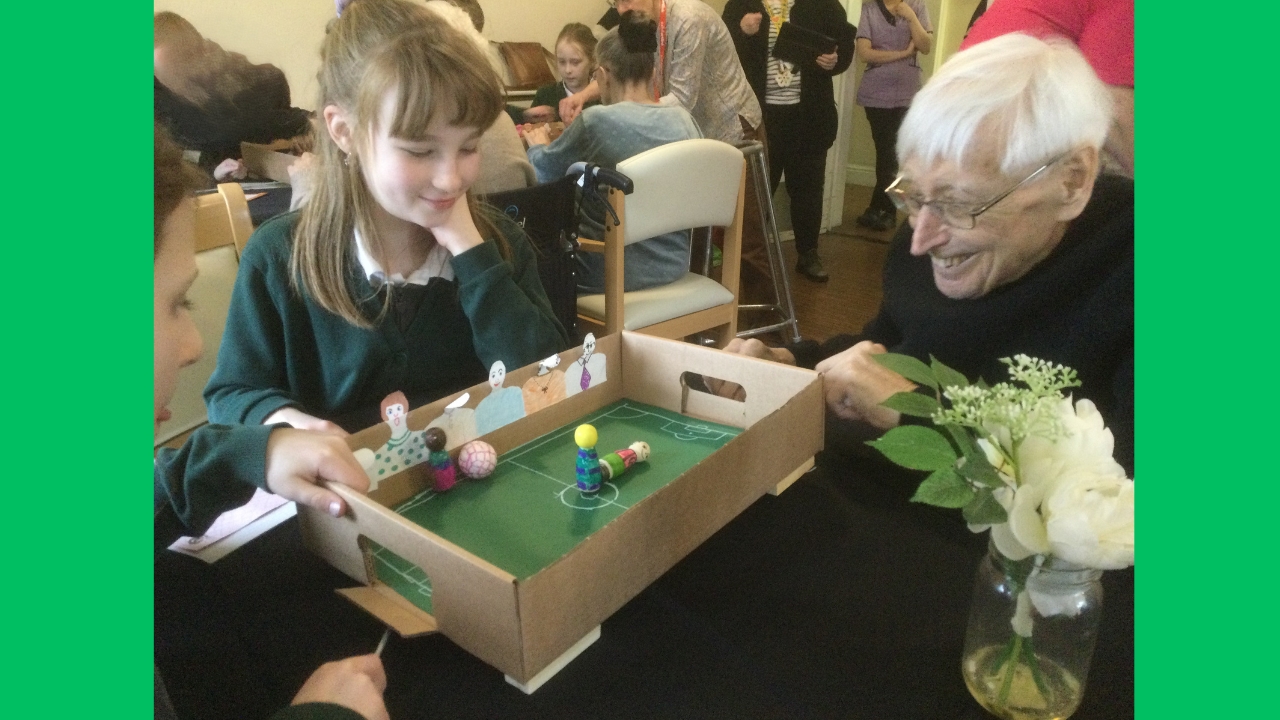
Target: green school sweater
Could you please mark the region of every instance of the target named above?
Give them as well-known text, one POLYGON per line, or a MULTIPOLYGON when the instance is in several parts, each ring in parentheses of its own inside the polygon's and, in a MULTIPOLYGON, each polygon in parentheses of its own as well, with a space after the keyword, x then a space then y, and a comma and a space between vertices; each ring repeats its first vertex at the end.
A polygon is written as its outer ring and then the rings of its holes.
MULTIPOLYGON (((161 512, 168 505, 189 536, 202 535, 221 513, 247 503, 258 486, 266 491, 265 473, 267 440, 272 430, 283 425, 249 426, 206 425, 197 429, 180 449, 162 448, 156 455, 154 466, 154 498, 158 526, 161 512)), ((157 528, 157 544, 166 545, 178 536, 168 532, 161 538, 162 531, 157 528)))
POLYGON ((511 247, 512 261, 504 261, 492 240, 451 259, 456 280, 432 279, 428 285, 391 290, 396 307, 377 320, 383 297, 372 287, 356 259, 352 241, 348 288, 375 326, 371 329, 355 327, 289 287, 289 259, 297 213, 289 213, 262 224, 250 239, 241 260, 216 368, 204 392, 210 422, 257 424, 287 405, 337 423, 352 433, 380 422, 379 404, 390 392, 403 391, 414 408, 484 380, 492 363, 501 359, 509 370, 538 361, 567 347, 566 334, 555 317, 537 274, 535 251, 519 226, 496 210, 490 218, 511 247))

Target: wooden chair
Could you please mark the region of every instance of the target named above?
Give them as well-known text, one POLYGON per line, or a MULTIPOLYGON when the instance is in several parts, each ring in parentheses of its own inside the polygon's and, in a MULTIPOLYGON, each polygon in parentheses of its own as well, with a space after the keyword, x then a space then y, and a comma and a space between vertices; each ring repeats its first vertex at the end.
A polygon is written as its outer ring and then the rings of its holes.
POLYGON ((239 183, 226 183, 217 185, 217 192, 201 195, 196 198, 196 253, 225 245, 233 245, 237 259, 253 231, 253 227, 246 197, 239 183))
POLYGON ((185 440, 185 434, 207 422, 207 412, 202 396, 205 385, 214 370, 237 272, 239 255, 252 232, 247 201, 239 184, 219 184, 217 193, 210 193, 196 197, 196 257, 199 274, 189 293, 194 306, 191 314, 204 341, 204 352, 200 360, 180 373, 174 396, 170 403, 171 419, 165 423, 156 439, 156 447, 174 440, 185 440))
POLYGON ((635 190, 629 195, 610 188, 608 198, 620 221, 616 225, 606 216, 606 240, 602 243, 579 241, 585 250, 605 253, 605 293, 578 297, 579 318, 586 324, 601 327, 605 335, 624 329, 675 339, 717 328, 717 346, 724 347, 735 336, 745 180, 745 160, 741 151, 729 144, 705 138, 668 143, 618 163, 617 170, 633 181, 635 190), (640 291, 624 292, 624 246, 673 231, 708 226, 725 227, 721 283, 691 272, 671 284, 640 291))

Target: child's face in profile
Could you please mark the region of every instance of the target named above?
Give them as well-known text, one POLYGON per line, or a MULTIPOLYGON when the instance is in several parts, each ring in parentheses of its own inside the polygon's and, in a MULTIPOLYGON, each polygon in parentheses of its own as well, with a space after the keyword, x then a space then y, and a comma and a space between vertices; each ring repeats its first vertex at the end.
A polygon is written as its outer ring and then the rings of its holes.
POLYGON ((389 129, 395 110, 396 92, 388 93, 381 106, 381 120, 370 143, 370 153, 364 167, 365 179, 374 198, 387 213, 401 220, 429 229, 446 225, 456 204, 466 203, 465 194, 479 176, 480 160, 478 149, 482 129, 449 125, 447 120, 452 114, 451 108, 443 108, 430 123, 425 137, 414 140, 390 136, 389 129))
POLYGON ((196 278, 194 203, 189 199, 183 201, 169 217, 163 228, 160 249, 154 261, 154 402, 155 420, 154 431, 158 435, 161 423, 170 418, 167 406, 175 391, 179 370, 199 359, 203 349, 202 340, 191 316, 187 295, 196 278))
POLYGON ((570 88, 576 90, 582 89, 590 80, 589 74, 593 70, 586 54, 578 44, 566 39, 556 45, 556 56, 557 64, 561 77, 570 88))

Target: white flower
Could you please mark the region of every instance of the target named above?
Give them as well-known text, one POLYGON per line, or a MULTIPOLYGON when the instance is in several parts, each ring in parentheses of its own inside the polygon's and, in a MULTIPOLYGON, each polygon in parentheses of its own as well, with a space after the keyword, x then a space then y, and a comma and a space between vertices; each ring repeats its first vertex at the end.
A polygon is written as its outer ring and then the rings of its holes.
POLYGON ((1083 399, 1072 405, 1071 398, 1064 398, 1058 407, 1058 416, 1064 430, 1062 435, 1053 440, 1034 435, 1027 437, 1018 447, 1016 457, 1021 482, 1025 484, 1052 484, 1065 473, 1081 469, 1103 475, 1124 475, 1123 468, 1113 459, 1114 437, 1105 426, 1101 415, 1091 401, 1083 399))
POLYGON ((1043 500, 1042 509, 1049 546, 1054 555, 1070 562, 1096 569, 1120 569, 1134 565, 1134 482, 1120 474, 1100 475, 1080 469, 1059 479, 1043 500))

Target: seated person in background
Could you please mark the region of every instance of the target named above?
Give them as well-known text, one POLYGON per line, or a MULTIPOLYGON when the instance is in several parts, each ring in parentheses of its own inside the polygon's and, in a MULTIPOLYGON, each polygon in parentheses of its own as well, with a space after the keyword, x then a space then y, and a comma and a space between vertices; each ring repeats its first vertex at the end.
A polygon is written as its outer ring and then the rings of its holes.
MULTIPOLYGON (((597 40, 587 26, 580 23, 569 23, 561 30, 555 45, 556 62, 561 78, 559 82, 541 87, 537 90, 530 107, 522 112, 524 123, 560 121, 558 110, 561 100, 584 89, 591 81, 595 69, 597 40)), ((599 104, 593 100, 587 106, 599 104)))
POLYGON ((1023 353, 1075 368, 1083 385, 1073 394, 1093 400, 1115 437, 1115 459, 1133 473, 1134 304, 1133 181, 1099 173, 1100 155, 1111 121, 1111 96, 1079 52, 1068 44, 1013 33, 975 46, 949 59, 915 98, 902 126, 897 147, 901 171, 889 194, 909 218, 894 239, 884 267, 883 302, 878 314, 858 336, 840 335, 820 344, 809 340, 786 348, 769 348, 756 341, 733 341, 729 350, 822 371, 829 413, 828 449, 837 449, 900 424, 900 414, 879 405, 895 392, 913 390, 916 385, 876 363, 871 356, 888 351, 910 355, 928 363, 931 355, 968 376, 998 383, 1008 378, 1000 359, 1023 353))
POLYGON ((242 54, 226 52, 216 43, 201 36, 194 26, 177 14, 165 11, 154 14, 154 115, 183 148, 200 152, 199 165, 220 181, 245 178, 244 166, 240 162, 240 142, 268 143, 274 140, 306 135, 311 129, 309 112, 291 106, 289 85, 283 71, 270 64, 252 65, 242 54))
MULTIPOLYGON (((206 425, 198 429, 180 449, 162 448, 155 458, 154 479, 157 541, 167 545, 177 534, 163 535, 177 523, 194 537, 206 531, 221 512, 247 503, 256 486, 339 517, 346 509, 338 495, 318 485, 321 480, 340 482, 362 491, 368 487, 368 478, 344 442, 337 438, 290 428, 206 425)), ((183 162, 180 150, 158 125, 155 132, 154 169, 154 389, 155 429, 169 416, 166 407, 172 396, 180 369, 197 361, 202 351, 202 341, 188 309, 187 293, 196 277, 194 206, 188 195, 201 181, 198 171, 183 162)), ((272 717, 344 720, 388 718, 381 696, 387 682, 381 660, 374 654, 328 663, 311 675, 288 707, 272 717)), ((157 666, 155 674, 155 718, 173 720, 177 716, 157 666)))
MULTIPOLYGON (((551 144, 546 126, 526 131, 529 157, 541 182, 550 182, 562 177, 573 162, 584 161, 611 168, 637 154, 668 143, 702 137, 691 115, 681 107, 660 104, 652 99, 651 90, 656 33, 655 22, 632 12, 624 13, 621 24, 603 37, 597 47, 599 65, 595 73, 604 106, 590 107, 551 144)), ((647 239, 625 248, 625 291, 641 290, 674 282, 689 271, 690 232, 682 231, 647 239)), ((580 253, 579 292, 604 293, 604 257, 598 253, 580 253)), ((585 207, 580 234, 583 238, 604 239, 604 207, 585 207)))

